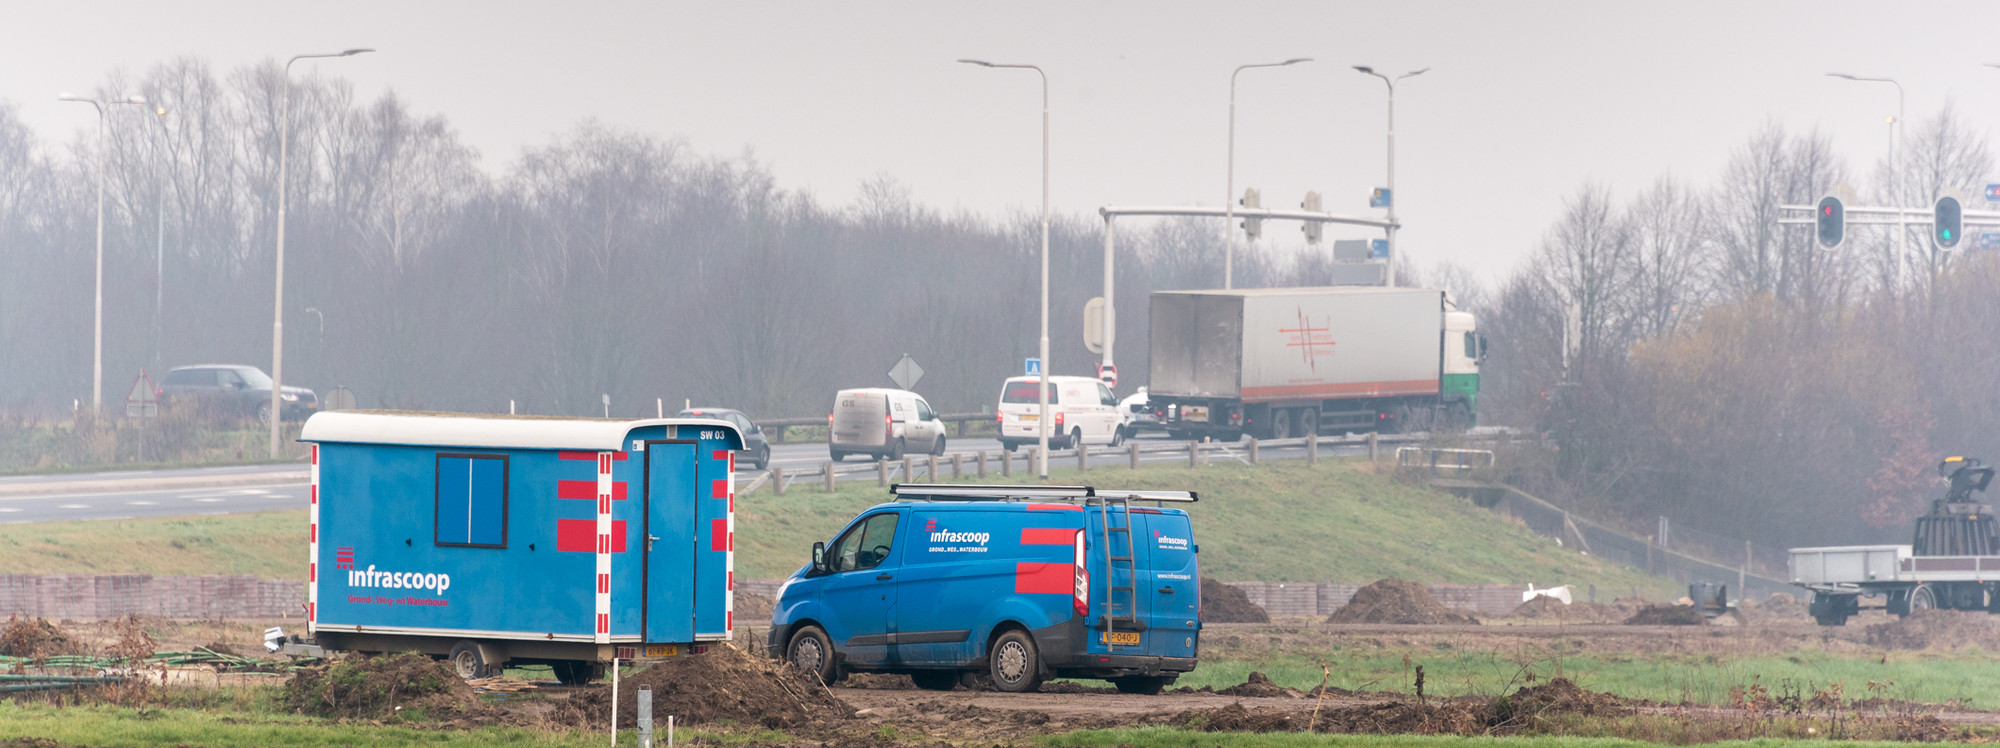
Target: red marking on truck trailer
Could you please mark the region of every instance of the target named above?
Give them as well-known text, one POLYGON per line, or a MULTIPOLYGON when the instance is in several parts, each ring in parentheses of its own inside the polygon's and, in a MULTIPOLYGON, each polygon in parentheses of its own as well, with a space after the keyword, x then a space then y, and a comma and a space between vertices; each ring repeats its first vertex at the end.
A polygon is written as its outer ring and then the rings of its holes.
MULTIPOLYGON (((568 499, 593 500, 598 498, 597 488, 598 484, 596 480, 558 480, 557 499, 568 499)), ((626 481, 613 481, 612 486, 612 500, 626 500, 628 496, 628 489, 626 481)))
MULTIPOLYGON (((597 523, 596 519, 558 519, 557 524, 557 550, 561 552, 579 552, 592 553, 599 552, 598 534, 596 530, 597 523)), ((623 553, 626 548, 626 522, 622 520, 613 520, 608 553, 623 553)))
POLYGON ((1076 532, 1076 528, 1023 528, 1020 543, 1024 545, 1070 545, 1073 541, 1076 532))
POLYGON ((1281 328, 1278 333, 1291 336, 1286 346, 1300 348, 1303 361, 1309 364, 1309 369, 1316 371, 1316 359, 1318 354, 1323 353, 1331 355, 1336 344, 1330 337, 1330 320, 1321 327, 1312 327, 1309 319, 1299 307, 1298 312, 1298 327, 1289 329, 1281 328))
POLYGON ((1242 388, 1242 399, 1247 402, 1271 400, 1412 395, 1430 395, 1439 393, 1438 379, 1420 379, 1395 381, 1288 385, 1242 388))
MULTIPOLYGON (((1017 562, 1015 576, 1015 593, 1020 594, 1031 593, 1073 595, 1076 578, 1073 564, 1069 562, 1050 563, 1034 562, 1017 562)), ((1075 537, 1072 529, 1069 536, 1075 537)))

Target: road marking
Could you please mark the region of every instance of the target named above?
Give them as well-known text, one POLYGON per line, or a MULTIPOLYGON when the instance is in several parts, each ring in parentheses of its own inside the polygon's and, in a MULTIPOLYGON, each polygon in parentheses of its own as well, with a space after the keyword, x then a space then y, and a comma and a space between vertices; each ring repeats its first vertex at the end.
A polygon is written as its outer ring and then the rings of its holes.
POLYGON ((8 513, 17 512, 22 510, 18 508, 8 507, 0 507, 0 512, 8 513))
POLYGON ((56 508, 69 509, 89 509, 90 505, 78 504, 61 504, 56 508))
POLYGON ((127 505, 138 506, 148 506, 155 505, 159 502, 142 500, 132 501, 126 502, 127 505))
POLYGON ((201 497, 193 500, 204 503, 218 503, 226 500, 221 497, 201 497))

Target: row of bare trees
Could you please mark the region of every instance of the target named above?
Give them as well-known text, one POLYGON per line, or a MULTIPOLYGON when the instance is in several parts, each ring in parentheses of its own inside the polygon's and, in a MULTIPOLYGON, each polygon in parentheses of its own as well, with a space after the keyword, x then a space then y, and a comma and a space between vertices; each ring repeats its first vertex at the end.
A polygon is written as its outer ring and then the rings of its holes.
MULTIPOLYGON (((1823 135, 1769 125, 1732 153, 1723 174, 1705 186, 1667 175, 1621 204, 1607 187, 1589 183, 1578 190, 1533 252, 1499 289, 1482 321, 1498 343, 1487 367, 1486 413, 1502 422, 1544 429, 1555 435, 1559 453, 1544 472, 1522 476, 1555 495, 1643 525, 1657 514, 1699 530, 1786 544, 1908 540, 1909 518, 1926 508, 1938 485, 1929 470, 1946 453, 2000 457, 2000 392, 1994 370, 2000 354, 2000 257, 1975 250, 1932 252, 1923 225, 1900 237, 1894 227, 1849 225, 1847 242, 1833 251, 1817 247, 1810 226, 1780 225, 1782 204, 1810 204, 1838 188, 1852 189, 1849 170, 1823 135)), ((1861 195, 1872 203, 1922 207, 1943 191, 1973 192, 1993 170, 1993 155, 1949 106, 1916 127, 1902 148, 1902 164, 1882 163, 1861 195)))

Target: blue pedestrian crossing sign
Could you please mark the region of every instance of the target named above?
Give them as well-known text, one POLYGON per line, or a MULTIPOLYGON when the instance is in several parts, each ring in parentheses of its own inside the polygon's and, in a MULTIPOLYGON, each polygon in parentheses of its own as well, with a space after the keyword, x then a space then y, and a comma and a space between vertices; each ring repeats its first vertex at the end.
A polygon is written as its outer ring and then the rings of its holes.
POLYGON ((1024 370, 1025 376, 1039 376, 1041 373, 1042 365, 1040 358, 1031 357, 1023 359, 1025 363, 1024 370))

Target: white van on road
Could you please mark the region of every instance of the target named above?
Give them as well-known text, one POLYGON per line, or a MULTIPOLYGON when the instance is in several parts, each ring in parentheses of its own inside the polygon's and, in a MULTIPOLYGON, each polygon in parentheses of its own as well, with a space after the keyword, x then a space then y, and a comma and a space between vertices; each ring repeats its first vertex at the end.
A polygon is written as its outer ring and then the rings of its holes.
MULTIPOLYGON (((1120 411, 1118 400, 1102 382, 1091 376, 1049 376, 1050 449, 1070 449, 1082 444, 1114 446, 1123 443, 1127 416, 1120 411)), ((1021 376, 1005 380, 996 411, 999 439, 1006 450, 1013 451, 1025 444, 1034 444, 1038 441, 1037 422, 1039 411, 1037 377, 1021 376)))
POLYGON ((858 388, 838 391, 829 420, 829 452, 832 460, 841 461, 851 454, 869 454, 881 459, 899 460, 909 452, 943 455, 946 447, 945 427, 932 408, 922 397, 911 391, 887 388, 858 388))

